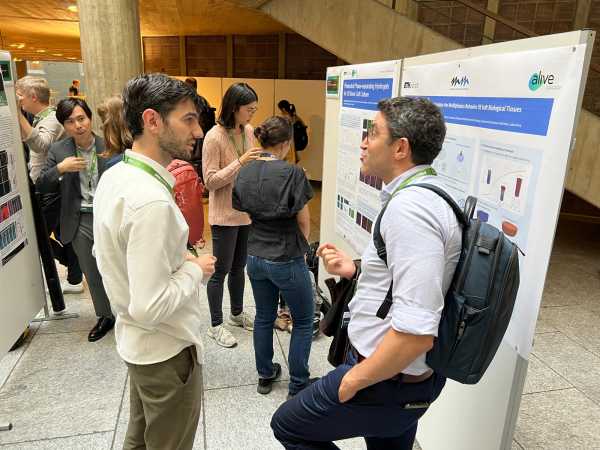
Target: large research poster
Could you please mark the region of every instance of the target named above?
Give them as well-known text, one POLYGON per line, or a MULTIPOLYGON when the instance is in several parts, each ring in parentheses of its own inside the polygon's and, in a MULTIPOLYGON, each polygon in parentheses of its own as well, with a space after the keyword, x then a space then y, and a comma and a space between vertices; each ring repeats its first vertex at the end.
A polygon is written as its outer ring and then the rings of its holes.
POLYGON ((11 54, 0 50, 1 85, 0 94, 0 358, 8 351, 24 330, 29 322, 42 309, 45 298, 34 220, 24 153, 18 123, 18 112, 14 86, 14 71, 11 71, 11 54))
POLYGON ((518 244, 527 257, 521 257, 521 283, 512 321, 505 340, 526 360, 530 351, 559 209, 571 140, 585 54, 585 44, 543 50, 516 52, 472 58, 444 63, 404 67, 401 94, 405 96, 427 96, 442 109, 447 125, 447 134, 442 151, 433 165, 456 199, 462 203, 468 194, 478 197, 476 216, 500 229, 518 244))
POLYGON ((354 249, 360 254, 368 243, 380 206, 379 194, 382 188, 382 180, 375 177, 365 176, 360 169, 360 146, 367 133, 377 111, 377 104, 379 100, 393 97, 398 90, 400 61, 390 61, 386 62, 344 67, 341 76, 341 105, 339 119, 340 135, 337 174, 336 211, 336 231, 351 243, 354 249))

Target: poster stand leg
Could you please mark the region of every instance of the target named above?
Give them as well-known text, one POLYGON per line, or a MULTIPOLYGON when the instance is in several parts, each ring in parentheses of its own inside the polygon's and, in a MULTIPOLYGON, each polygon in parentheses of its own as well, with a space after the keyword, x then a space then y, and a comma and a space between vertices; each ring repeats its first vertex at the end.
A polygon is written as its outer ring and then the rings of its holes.
POLYGON ((74 313, 55 313, 50 316, 48 305, 46 300, 44 303, 44 316, 40 318, 36 318, 31 321, 34 322, 44 322, 49 321, 69 319, 74 318, 78 318, 80 314, 74 313))
POLYGON ((0 422, 0 432, 3 431, 8 431, 12 430, 13 427, 12 423, 8 422, 0 422))

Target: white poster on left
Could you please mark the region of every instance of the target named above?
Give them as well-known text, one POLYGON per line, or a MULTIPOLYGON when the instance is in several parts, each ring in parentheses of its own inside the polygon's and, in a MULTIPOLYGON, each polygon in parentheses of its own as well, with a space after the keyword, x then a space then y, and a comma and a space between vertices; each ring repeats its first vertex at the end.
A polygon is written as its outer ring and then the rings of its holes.
MULTIPOLYGON (((15 134, 14 118, 8 103, 11 96, 7 95, 7 89, 12 89, 12 83, 5 83, 2 71, 0 77, 0 268, 6 264, 27 245, 27 236, 24 222, 23 205, 17 182, 16 164, 17 160, 15 152, 22 147, 19 141, 20 137, 15 134)), ((22 190, 28 187, 23 185, 22 190)))
POLYGON ((336 177, 336 232, 346 240, 360 255, 368 243, 380 208, 379 195, 383 187, 382 179, 362 173, 360 159, 360 146, 367 134, 377 110, 377 103, 381 100, 396 96, 399 89, 400 61, 386 61, 386 62, 344 67, 341 77, 341 104, 339 120, 339 142, 336 177))

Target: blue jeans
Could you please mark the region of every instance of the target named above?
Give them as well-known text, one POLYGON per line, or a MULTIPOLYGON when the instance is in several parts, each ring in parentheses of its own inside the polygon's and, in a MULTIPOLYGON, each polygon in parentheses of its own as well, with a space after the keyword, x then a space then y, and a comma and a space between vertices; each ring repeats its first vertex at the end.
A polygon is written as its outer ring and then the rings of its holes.
POLYGON ((364 436, 368 450, 412 450, 415 437, 418 420, 426 411, 427 407, 406 408, 407 404, 425 402, 431 403, 438 397, 445 384, 446 379, 435 373, 423 382, 411 384, 396 380, 386 380, 359 391, 352 399, 345 403, 339 403, 338 391, 342 378, 356 363, 355 358, 349 354, 346 364, 341 365, 280 406, 272 418, 271 425, 275 436, 287 450, 340 450, 332 441, 364 436))
POLYGON ((314 314, 314 302, 311 283, 307 266, 303 256, 284 262, 276 262, 250 255, 247 260, 247 272, 252 286, 256 307, 256 312, 253 335, 257 370, 260 378, 269 378, 274 375, 273 358, 273 327, 277 314, 278 300, 280 291, 284 300, 289 307, 293 322, 288 360, 290 373, 289 393, 295 394, 308 385, 309 375, 308 361, 312 342, 312 329, 314 314))

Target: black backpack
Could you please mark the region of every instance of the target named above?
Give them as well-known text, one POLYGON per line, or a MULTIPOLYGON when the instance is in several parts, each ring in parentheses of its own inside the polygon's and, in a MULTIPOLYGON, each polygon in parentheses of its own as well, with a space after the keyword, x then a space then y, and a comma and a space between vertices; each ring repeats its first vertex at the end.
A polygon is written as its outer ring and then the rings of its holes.
MULTIPOLYGON (((437 373, 464 384, 475 384, 480 380, 496 353, 510 321, 519 285, 519 248, 495 227, 472 217, 477 201, 476 197, 467 197, 464 213, 451 197, 439 187, 428 184, 412 184, 432 191, 440 196, 450 205, 463 229, 461 254, 450 286, 446 295, 437 337, 434 341, 433 348, 426 354, 426 362, 437 373)), ((386 208, 384 207, 377 219, 373 234, 374 243, 380 258, 387 264, 387 251, 380 232, 380 222, 386 208)), ((377 317, 385 319, 392 305, 392 285, 377 313, 377 317)))
POLYGON ((294 147, 295 151, 302 151, 306 148, 308 144, 308 140, 307 127, 301 120, 296 120, 293 125, 293 131, 294 147))

